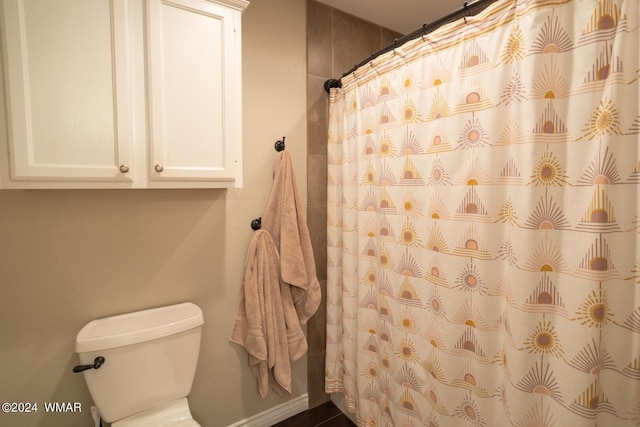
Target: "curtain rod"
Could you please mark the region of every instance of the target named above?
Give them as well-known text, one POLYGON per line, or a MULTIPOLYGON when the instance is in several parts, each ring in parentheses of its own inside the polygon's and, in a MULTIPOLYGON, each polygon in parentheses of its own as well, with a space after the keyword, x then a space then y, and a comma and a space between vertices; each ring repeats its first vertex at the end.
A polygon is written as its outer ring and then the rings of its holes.
POLYGON ((481 11, 496 0, 476 0, 470 3, 466 1, 462 8, 444 16, 431 23, 425 23, 418 29, 400 38, 395 39, 393 43, 374 53, 368 58, 357 64, 351 69, 343 74, 340 79, 335 79, 329 79, 324 84, 324 88, 327 93, 333 88, 342 87, 341 78, 342 78, 352 73, 362 66, 365 65, 381 55, 386 53, 409 41, 422 36, 436 29, 441 26, 464 16, 470 16, 481 11))

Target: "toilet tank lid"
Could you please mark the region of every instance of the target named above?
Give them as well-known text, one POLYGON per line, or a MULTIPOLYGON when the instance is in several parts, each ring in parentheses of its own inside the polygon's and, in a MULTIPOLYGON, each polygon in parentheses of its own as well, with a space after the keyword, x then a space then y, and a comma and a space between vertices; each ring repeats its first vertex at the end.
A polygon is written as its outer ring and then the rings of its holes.
POLYGON ((95 351, 125 346, 151 340, 178 333, 200 326, 204 323, 202 312, 198 306, 189 302, 123 314, 94 320, 85 325, 77 334, 75 348, 76 353, 95 351))

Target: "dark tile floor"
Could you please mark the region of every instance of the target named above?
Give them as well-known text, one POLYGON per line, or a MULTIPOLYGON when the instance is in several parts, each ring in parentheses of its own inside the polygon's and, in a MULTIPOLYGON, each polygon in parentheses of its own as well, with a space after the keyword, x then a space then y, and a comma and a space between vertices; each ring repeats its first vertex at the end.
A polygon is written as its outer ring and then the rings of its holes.
POLYGON ((274 425, 273 427, 314 427, 318 426, 325 427, 355 427, 355 424, 330 401, 321 405, 303 412, 274 425))

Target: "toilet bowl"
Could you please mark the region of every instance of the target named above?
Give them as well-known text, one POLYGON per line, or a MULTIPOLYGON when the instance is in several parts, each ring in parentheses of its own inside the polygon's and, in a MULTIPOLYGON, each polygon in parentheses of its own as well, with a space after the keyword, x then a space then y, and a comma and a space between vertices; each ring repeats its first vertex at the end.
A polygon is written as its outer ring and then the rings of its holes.
POLYGON ((77 335, 75 350, 82 364, 75 367, 73 372, 82 372, 90 393, 102 419, 116 427, 166 427, 170 426, 193 427, 200 425, 192 418, 187 398, 190 392, 197 364, 203 320, 201 308, 188 302, 94 320, 85 325, 77 335))

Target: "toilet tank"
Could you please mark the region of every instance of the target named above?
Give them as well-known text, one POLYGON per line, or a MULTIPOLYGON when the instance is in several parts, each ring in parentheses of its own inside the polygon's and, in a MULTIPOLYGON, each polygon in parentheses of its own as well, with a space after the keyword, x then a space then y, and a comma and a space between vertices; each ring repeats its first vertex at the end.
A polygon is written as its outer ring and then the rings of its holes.
POLYGON ((83 327, 77 335, 75 349, 81 364, 93 364, 95 357, 102 356, 105 360, 99 369, 89 369, 82 372, 91 395, 103 419, 109 423, 173 400, 188 396, 192 385, 198 358, 203 318, 201 308, 189 302, 94 320, 83 327))

